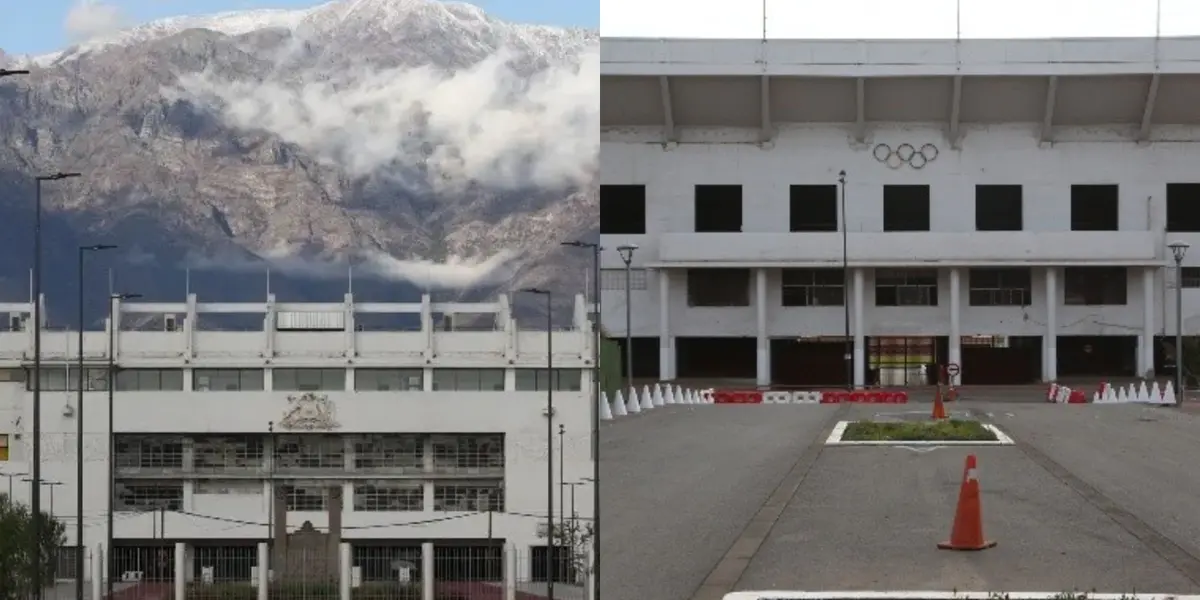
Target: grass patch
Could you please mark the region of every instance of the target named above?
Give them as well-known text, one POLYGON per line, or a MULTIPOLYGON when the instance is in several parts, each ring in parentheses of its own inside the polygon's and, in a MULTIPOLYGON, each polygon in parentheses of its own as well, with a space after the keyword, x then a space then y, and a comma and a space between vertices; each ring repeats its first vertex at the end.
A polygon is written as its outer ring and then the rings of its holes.
POLYGON ((920 422, 884 422, 862 421, 853 422, 848 425, 842 437, 842 441, 997 441, 996 435, 977 421, 963 420, 941 420, 920 422))

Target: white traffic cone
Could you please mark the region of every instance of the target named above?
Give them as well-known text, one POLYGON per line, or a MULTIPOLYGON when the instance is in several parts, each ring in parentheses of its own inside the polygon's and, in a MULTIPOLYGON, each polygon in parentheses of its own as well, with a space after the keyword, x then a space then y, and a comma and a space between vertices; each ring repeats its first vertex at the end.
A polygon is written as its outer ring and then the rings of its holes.
POLYGON ((649 386, 644 386, 641 398, 641 408, 644 410, 652 410, 654 407, 653 396, 650 390, 649 386))
POLYGON ((624 397, 621 391, 617 390, 615 394, 612 406, 612 412, 613 416, 618 418, 627 416, 628 414, 624 397))
POLYGON ((1093 393, 1093 396, 1092 403, 1095 404, 1103 403, 1102 398, 1099 392, 1098 391, 1093 393))
POLYGON ((652 407, 661 407, 665 405, 665 402, 663 396, 663 386, 659 385, 656 385, 653 391, 652 400, 652 407))
POLYGON ((1151 386, 1150 395, 1151 402, 1155 404, 1163 404, 1163 393, 1156 379, 1151 386))
POLYGON ((1139 386, 1137 392, 1137 397, 1136 402, 1143 403, 1150 403, 1151 401, 1146 383, 1142 381, 1139 386))
POLYGON ((1126 386, 1119 387, 1118 399, 1118 403, 1128 403, 1132 402, 1132 401, 1128 394, 1126 386))
POLYGON ((629 396, 626 406, 628 413, 632 415, 642 413, 641 405, 636 388, 631 388, 629 396))
POLYGON ((603 421, 612 420, 613 416, 606 393, 601 390, 598 401, 598 418, 603 421))
POLYGON ((1172 381, 1168 381, 1163 391, 1161 404, 1167 406, 1173 406, 1178 403, 1172 381))
POLYGON ((676 403, 675 401, 676 393, 677 395, 678 386, 673 386, 668 384, 664 392, 664 405, 672 405, 676 403))
POLYGON ((1105 403, 1118 403, 1118 398, 1116 390, 1110 384, 1106 384, 1105 391, 1105 403))

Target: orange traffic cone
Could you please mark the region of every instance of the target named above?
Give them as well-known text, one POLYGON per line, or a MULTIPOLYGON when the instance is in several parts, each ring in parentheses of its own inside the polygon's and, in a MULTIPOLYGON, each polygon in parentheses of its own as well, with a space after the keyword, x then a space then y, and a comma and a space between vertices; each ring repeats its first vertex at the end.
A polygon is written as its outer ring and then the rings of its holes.
POLYGON ((937 544, 939 549, 966 551, 977 551, 994 547, 998 542, 984 540, 982 521, 980 491, 977 476, 977 463, 975 455, 968 455, 966 459, 963 478, 960 489, 950 540, 946 542, 937 544))
POLYGON ((933 408, 931 418, 934 420, 947 419, 947 416, 940 386, 938 386, 935 395, 933 408))

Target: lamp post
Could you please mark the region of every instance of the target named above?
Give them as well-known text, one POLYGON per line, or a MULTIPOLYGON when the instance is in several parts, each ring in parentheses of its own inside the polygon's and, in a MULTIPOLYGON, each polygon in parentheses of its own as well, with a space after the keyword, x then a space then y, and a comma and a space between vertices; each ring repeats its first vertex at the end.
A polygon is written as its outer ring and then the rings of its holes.
POLYGON ((1183 287, 1182 276, 1182 262, 1190 245, 1182 241, 1176 241, 1168 244, 1175 262, 1176 272, 1176 334, 1175 338, 1176 386, 1178 397, 1178 405, 1182 406, 1185 398, 1184 387, 1183 330, 1182 291, 1183 287))
POLYGON ((112 568, 113 564, 115 485, 115 456, 114 391, 117 384, 117 368, 115 360, 115 344, 118 324, 115 318, 116 301, 140 298, 140 294, 125 293, 127 294, 111 294, 109 298, 108 324, 107 385, 108 434, 107 445, 108 486, 105 561, 106 598, 113 598, 112 568))
POLYGON ((8 488, 8 499, 10 503, 15 503, 13 496, 13 485, 12 480, 16 477, 24 477, 28 475, 28 473, 20 472, 18 473, 0 473, 0 476, 7 478, 8 488))
POLYGON ((632 389, 633 356, 631 326, 631 266, 634 252, 639 248, 636 244, 626 244, 618 247, 617 249, 625 266, 625 284, 626 318, 625 345, 626 365, 625 388, 632 389))
POLYGON ((601 391, 601 374, 600 365, 601 347, 600 324, 601 314, 600 255, 602 248, 599 244, 577 241, 562 243, 566 246, 591 249, 593 254, 593 299, 595 315, 592 321, 593 339, 593 387, 594 399, 591 424, 592 431, 591 448, 593 467, 592 477, 595 482, 593 488, 593 526, 594 562, 593 567, 595 586, 591 600, 600 600, 599 568, 600 570, 599 547, 600 499, 599 488, 599 414, 601 391))
MULTIPOLYGON (((52 521, 55 519, 54 503, 54 488, 62 484, 62 482, 48 480, 44 480, 39 483, 49 488, 49 515, 52 521)), ((35 481, 32 477, 27 477, 22 479, 23 482, 27 482, 31 484, 31 488, 36 488, 41 486, 35 485, 35 481)))
MULTIPOLYGON (((77 339, 78 353, 78 371, 76 421, 77 444, 76 501, 76 560, 78 565, 83 565, 85 558, 83 515, 84 493, 84 418, 83 414, 84 402, 84 391, 89 379, 85 376, 84 351, 84 330, 85 312, 84 308, 85 294, 85 258, 87 254, 116 248, 116 245, 92 245, 78 247, 78 335, 77 339)), ((84 588, 85 584, 83 571, 81 567, 76 574, 76 600, 84 600, 84 588)))
MULTIPOLYGON (((42 213, 42 183, 80 177, 81 173, 67 173, 59 172, 54 174, 35 176, 34 246, 32 294, 34 303, 33 311, 34 325, 34 350, 33 373, 34 378, 32 431, 33 441, 31 478, 36 481, 41 481, 41 350, 42 310, 41 287, 42 263, 41 257, 42 237, 41 217, 42 213)), ((31 557, 33 600, 41 600, 43 596, 42 573, 38 563, 40 552, 32 552, 31 557)), ((33 485, 31 491, 31 510, 34 515, 39 514, 41 509, 40 485, 33 485)), ((41 539, 41 521, 35 517, 32 524, 32 539, 37 540, 41 539)))
POLYGON ((851 337, 850 325, 851 321, 849 300, 850 276, 848 268, 848 223, 846 217, 846 172, 843 170, 838 172, 839 198, 839 207, 841 218, 842 248, 843 290, 844 326, 844 356, 847 391, 853 391, 854 385, 853 343, 851 337))
MULTIPOLYGON (((553 385, 547 385, 547 402, 546 406, 547 432, 547 531, 548 538, 546 567, 547 571, 547 600, 554 600, 555 558, 554 519, 554 477, 553 444, 554 426, 553 385)), ((544 295, 546 299, 547 370, 549 382, 553 380, 553 316, 552 293, 547 290, 535 288, 527 288, 520 291, 532 294, 544 295)))
POLYGON ((0 78, 11 76, 20 75, 27 75, 31 72, 27 70, 18 70, 0 69, 0 78))

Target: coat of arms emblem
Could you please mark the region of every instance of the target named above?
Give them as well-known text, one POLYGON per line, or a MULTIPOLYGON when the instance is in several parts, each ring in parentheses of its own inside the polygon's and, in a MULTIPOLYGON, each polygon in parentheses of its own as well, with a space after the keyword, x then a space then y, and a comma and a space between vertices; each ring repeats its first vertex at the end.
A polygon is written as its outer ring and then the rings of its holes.
POLYGON ((337 429, 341 425, 337 422, 335 407, 327 396, 315 394, 310 392, 299 395, 288 395, 288 408, 278 425, 283 429, 289 430, 312 431, 337 429))

